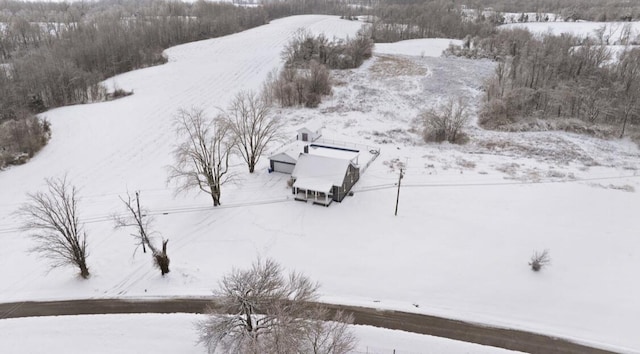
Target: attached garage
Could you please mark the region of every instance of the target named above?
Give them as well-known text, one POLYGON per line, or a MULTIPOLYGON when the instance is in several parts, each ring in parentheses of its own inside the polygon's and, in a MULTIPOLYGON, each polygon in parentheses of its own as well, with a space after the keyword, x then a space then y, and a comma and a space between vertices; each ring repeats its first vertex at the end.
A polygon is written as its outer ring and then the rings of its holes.
POLYGON ((293 163, 282 162, 278 161, 273 161, 272 159, 271 164, 271 169, 272 171, 286 173, 291 174, 295 168, 295 164, 293 163))
POLYGON ((297 161, 297 157, 293 157, 293 154, 287 151, 288 152, 283 152, 270 157, 270 167, 271 171, 284 173, 291 174, 295 167, 297 161))

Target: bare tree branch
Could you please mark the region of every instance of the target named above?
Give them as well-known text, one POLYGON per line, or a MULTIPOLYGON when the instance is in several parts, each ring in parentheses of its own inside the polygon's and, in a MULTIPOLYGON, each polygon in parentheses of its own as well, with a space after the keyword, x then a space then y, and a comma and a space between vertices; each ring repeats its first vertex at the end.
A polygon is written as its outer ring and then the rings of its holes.
POLYGON ((463 136, 463 129, 467 124, 469 120, 468 104, 462 99, 456 100, 450 99, 444 104, 437 108, 422 113, 421 116, 425 126, 424 137, 426 141, 434 141, 439 142, 446 141, 454 143, 459 142, 463 136))
POLYGON ((281 137, 282 121, 270 113, 270 105, 267 99, 252 92, 241 92, 236 95, 229 108, 224 114, 224 119, 235 138, 236 144, 241 156, 247 164, 250 173, 254 172, 257 163, 266 146, 271 142, 281 137))
POLYGON ((158 250, 151 241, 149 231, 152 220, 144 214, 148 213, 142 209, 140 205, 140 194, 137 190, 135 193, 135 203, 131 200, 131 196, 127 192, 127 200, 121 197, 120 198, 125 205, 129 215, 128 217, 120 216, 114 216, 115 228, 134 227, 138 232, 132 235, 137 239, 138 245, 143 246, 143 252, 146 253, 147 246, 152 252, 154 263, 160 270, 163 276, 169 272, 169 259, 166 250, 168 240, 163 240, 162 245, 162 251, 158 250))
POLYGON ((287 277, 283 276, 281 268, 274 260, 259 261, 247 270, 234 270, 222 279, 219 289, 215 293, 220 301, 216 311, 210 310, 208 318, 197 324, 200 341, 212 354, 218 349, 226 353, 268 353, 291 354, 306 353, 345 354, 355 346, 355 338, 348 330, 347 325, 323 321, 330 319, 352 323, 353 318, 340 313, 332 318, 323 306, 311 304, 317 297, 318 285, 302 274, 292 273, 287 277))
POLYGON ((231 180, 233 175, 229 170, 229 159, 234 143, 230 133, 230 127, 220 119, 209 120, 201 109, 193 109, 189 111, 181 109, 178 113, 175 120, 176 133, 181 141, 175 148, 173 153, 175 162, 173 166, 169 166, 169 181, 176 180, 178 184, 178 192, 183 192, 190 189, 197 188, 211 196, 214 206, 220 205, 221 186, 231 180))

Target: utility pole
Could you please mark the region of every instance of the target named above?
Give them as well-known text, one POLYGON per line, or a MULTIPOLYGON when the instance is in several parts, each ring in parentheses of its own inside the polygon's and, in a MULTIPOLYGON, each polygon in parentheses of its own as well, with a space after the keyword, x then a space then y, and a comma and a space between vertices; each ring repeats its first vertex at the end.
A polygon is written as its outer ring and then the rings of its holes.
POLYGON ((395 210, 395 216, 397 216, 398 207, 400 190, 401 182, 401 181, 403 177, 403 170, 401 167, 398 183, 397 196, 395 210))

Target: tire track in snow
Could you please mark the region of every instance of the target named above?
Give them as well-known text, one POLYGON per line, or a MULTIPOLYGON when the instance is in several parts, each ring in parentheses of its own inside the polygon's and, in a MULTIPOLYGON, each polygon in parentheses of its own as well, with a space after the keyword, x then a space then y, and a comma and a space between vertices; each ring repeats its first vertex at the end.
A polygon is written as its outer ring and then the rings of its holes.
MULTIPOLYGON (((346 21, 344 25, 336 26, 336 19, 328 19, 323 16, 303 16, 277 20, 268 25, 221 38, 191 43, 168 49, 169 62, 164 65, 147 68, 120 75, 107 81, 127 90, 134 89, 134 95, 114 101, 62 108, 45 113, 52 122, 54 136, 50 145, 27 165, 19 169, 3 171, 2 182, 17 187, 24 185, 35 186, 34 181, 68 172, 70 180, 79 188, 82 194, 110 195, 99 200, 89 200, 83 212, 88 216, 122 213, 122 203, 116 196, 126 194, 127 190, 166 189, 166 167, 171 161, 170 153, 175 139, 171 123, 176 111, 182 107, 201 106, 212 116, 218 107, 225 108, 236 92, 251 88, 259 88, 268 74, 281 63, 280 54, 282 48, 300 27, 312 27, 314 31, 325 26, 327 31, 338 34, 350 32, 359 24, 346 21)), ((154 277, 156 271, 145 260, 137 265, 117 266, 113 270, 98 276, 103 279, 98 290, 109 294, 126 293, 138 282, 154 277)), ((130 249, 130 239, 122 232, 122 237, 114 238, 111 222, 88 224, 92 244, 97 246, 92 255, 104 263, 118 258, 109 254, 130 249)), ((203 216, 201 222, 186 226, 180 237, 166 235, 171 239, 169 252, 179 253, 191 246, 194 240, 202 239, 219 217, 236 218, 242 214, 239 210, 224 210, 207 215, 203 212, 194 215, 203 216)), ((13 289, 16 296, 42 287, 36 286, 39 270, 34 268, 33 272, 9 279, 7 289, 13 289)), ((168 191, 144 206, 153 209, 158 205, 171 205, 173 201, 168 191)), ((249 197, 250 188, 245 192, 238 187, 238 198, 249 197)), ((19 187, 12 194, 25 195, 19 187)), ((10 222, 5 228, 13 228, 16 222, 10 222)), ((33 187, 20 187, 28 191, 33 187)), ((178 221, 196 219, 192 217, 178 221)))
MULTIPOLYGON (((514 329, 493 327, 478 323, 467 322, 429 315, 364 307, 335 304, 323 304, 332 311, 342 311, 354 314, 354 324, 372 326, 440 337, 534 354, 613 354, 614 352, 598 348, 557 337, 514 329)), ((122 299, 84 299, 60 301, 25 302, 0 304, 0 318, 13 318, 47 316, 99 314, 171 313, 206 313, 208 308, 216 307, 216 299, 209 297, 185 298, 143 299, 138 298, 122 299)), ((332 312, 326 318, 332 318, 332 312)))

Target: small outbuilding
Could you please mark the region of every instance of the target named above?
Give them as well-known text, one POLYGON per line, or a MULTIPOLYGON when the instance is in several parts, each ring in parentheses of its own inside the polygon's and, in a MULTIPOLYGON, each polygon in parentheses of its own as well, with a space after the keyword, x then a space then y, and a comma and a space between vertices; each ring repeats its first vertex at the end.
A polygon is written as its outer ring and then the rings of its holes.
POLYGON ((359 180, 359 168, 351 160, 323 156, 313 155, 303 153, 299 156, 292 174, 292 191, 296 200, 305 201, 312 201, 313 203, 328 206, 332 201, 341 202, 349 193, 354 184, 359 180))
POLYGON ((321 137, 322 133, 322 125, 321 121, 315 121, 307 123, 304 127, 297 130, 297 140, 302 141, 308 142, 312 142, 316 140, 321 137))

